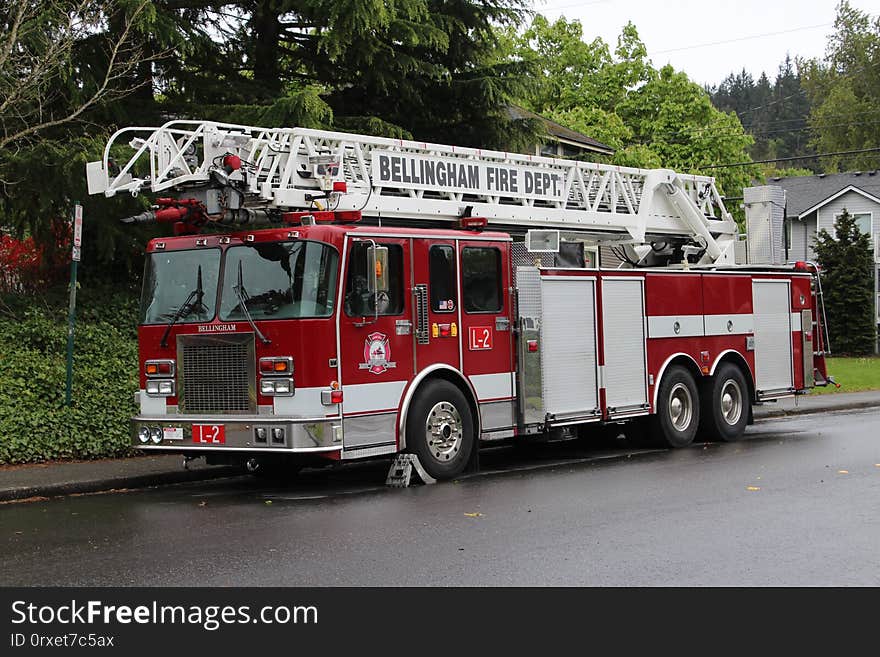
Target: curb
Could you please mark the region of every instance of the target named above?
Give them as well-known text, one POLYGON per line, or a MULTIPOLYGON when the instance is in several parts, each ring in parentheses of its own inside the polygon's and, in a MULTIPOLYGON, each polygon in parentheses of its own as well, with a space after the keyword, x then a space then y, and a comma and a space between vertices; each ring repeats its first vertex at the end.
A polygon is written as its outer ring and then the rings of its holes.
POLYGON ((866 401, 864 402, 854 402, 841 405, 817 407, 815 408, 797 408, 789 410, 779 408, 764 410, 755 413, 755 422, 758 422, 769 419, 775 419, 783 417, 792 417, 802 415, 807 415, 830 412, 876 408, 880 407, 880 402, 874 401, 866 401))
POLYGON ((159 472, 143 475, 119 476, 83 481, 72 481, 42 485, 26 486, 0 490, 0 503, 26 499, 36 497, 52 497, 130 489, 142 488, 223 478, 241 475, 241 469, 231 466, 217 466, 204 470, 187 470, 159 472))

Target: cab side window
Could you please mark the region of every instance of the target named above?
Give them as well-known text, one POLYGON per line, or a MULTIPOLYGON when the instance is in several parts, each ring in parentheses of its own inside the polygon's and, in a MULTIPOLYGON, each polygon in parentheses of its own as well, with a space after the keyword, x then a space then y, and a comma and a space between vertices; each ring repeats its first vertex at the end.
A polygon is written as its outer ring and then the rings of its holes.
POLYGON ((457 309, 456 268, 454 247, 447 245, 434 245, 429 252, 429 270, 431 307, 434 312, 453 312, 457 309))
POLYGON ((465 311, 472 313, 491 313, 501 311, 503 306, 501 260, 501 253, 497 248, 485 247, 465 247, 462 251, 462 266, 463 300, 465 311))
POLYGON ((388 248, 387 272, 388 286, 387 291, 370 291, 370 283, 373 273, 368 270, 368 250, 372 243, 368 242, 354 242, 351 247, 348 266, 344 302, 345 314, 352 317, 364 317, 373 316, 376 302, 378 302, 378 315, 394 315, 401 314, 404 308, 403 261, 403 248, 398 244, 377 244, 388 248))

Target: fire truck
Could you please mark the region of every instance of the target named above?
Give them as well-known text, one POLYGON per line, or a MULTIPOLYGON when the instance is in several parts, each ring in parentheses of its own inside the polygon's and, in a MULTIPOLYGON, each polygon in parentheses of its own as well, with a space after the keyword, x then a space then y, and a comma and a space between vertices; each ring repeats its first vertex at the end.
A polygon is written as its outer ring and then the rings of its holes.
POLYGON ((246 464, 250 470, 406 454, 428 478, 449 479, 475 463, 479 447, 499 441, 592 437, 624 427, 634 435, 676 448, 700 439, 740 440, 752 418, 752 406, 803 393, 828 381, 823 358, 827 350, 818 273, 811 262, 769 267, 737 263, 739 231, 710 177, 300 128, 268 128, 181 119, 156 128, 122 128, 109 139, 102 159, 85 167, 90 194, 156 194, 153 209, 123 221, 170 223, 173 235, 148 242, 139 325, 140 409, 130 428, 135 448, 246 464))

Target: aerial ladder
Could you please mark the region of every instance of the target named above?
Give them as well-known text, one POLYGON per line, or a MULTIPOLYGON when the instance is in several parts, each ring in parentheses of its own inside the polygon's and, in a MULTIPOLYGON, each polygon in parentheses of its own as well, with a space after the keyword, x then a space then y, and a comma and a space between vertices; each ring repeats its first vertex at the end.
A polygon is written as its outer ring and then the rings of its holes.
POLYGON ((102 160, 86 164, 89 193, 111 197, 119 193, 160 195, 151 210, 123 220, 130 223, 155 221, 173 223, 177 234, 196 233, 209 224, 237 226, 286 221, 290 217, 320 211, 341 218, 360 216, 379 222, 434 225, 465 222, 473 216, 494 229, 523 234, 533 230, 549 230, 623 248, 632 264, 733 265, 738 230, 711 177, 681 174, 667 169, 643 169, 304 128, 269 128, 193 120, 174 120, 160 127, 125 127, 112 135, 105 146, 102 160))

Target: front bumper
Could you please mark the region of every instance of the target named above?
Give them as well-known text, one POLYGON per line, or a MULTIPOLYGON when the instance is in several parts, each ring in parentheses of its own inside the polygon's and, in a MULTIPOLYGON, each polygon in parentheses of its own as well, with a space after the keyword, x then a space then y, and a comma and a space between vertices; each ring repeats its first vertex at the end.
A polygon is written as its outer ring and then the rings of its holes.
POLYGON ((139 415, 131 420, 131 440, 134 447, 147 450, 176 451, 223 451, 295 453, 309 453, 339 451, 343 447, 342 419, 315 418, 309 419, 260 415, 246 416, 215 416, 207 417, 163 415, 159 416, 139 415), (149 440, 144 443, 140 437, 143 427, 160 434, 160 441, 149 440), (266 428, 266 440, 262 443, 257 436, 257 428, 266 428), (283 435, 280 440, 273 429, 283 429, 283 435))

